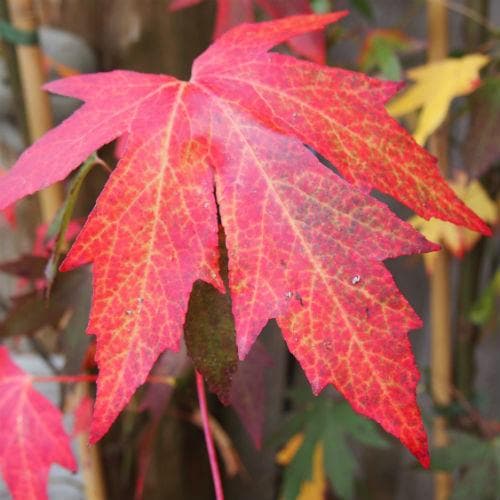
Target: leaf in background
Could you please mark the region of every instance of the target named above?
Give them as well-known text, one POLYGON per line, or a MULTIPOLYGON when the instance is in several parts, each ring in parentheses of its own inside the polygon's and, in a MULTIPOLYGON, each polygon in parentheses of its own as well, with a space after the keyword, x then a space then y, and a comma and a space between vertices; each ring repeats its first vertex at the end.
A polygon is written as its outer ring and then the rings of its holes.
POLYGON ((500 438, 494 438, 490 440, 485 440, 475 436, 461 432, 454 432, 451 434, 452 442, 448 447, 434 449, 432 455, 432 470, 443 470, 449 472, 460 471, 459 477, 455 483, 451 500, 492 499, 497 497, 499 490, 500 464, 498 460, 498 450, 500 446, 500 438))
MULTIPOLYGON (((254 11, 254 6, 258 6, 270 17, 274 19, 284 18, 288 16, 309 14, 313 12, 308 0, 217 0, 217 14, 214 39, 218 38, 229 29, 242 23, 247 23, 255 20, 254 11)), ((326 63, 326 48, 324 35, 318 31, 313 33, 306 33, 291 39, 288 43, 297 54, 305 57, 316 63, 322 64, 326 63)), ((174 11, 201 3, 202 0, 172 0, 169 5, 170 10, 174 11)))
POLYGON ((443 122, 446 118, 451 101, 456 97, 466 95, 475 90, 480 83, 479 76, 479 70, 489 62, 489 58, 481 54, 471 54, 458 58, 450 58, 420 66, 407 71, 408 78, 413 82, 405 92, 391 101, 387 107, 388 112, 393 116, 398 117, 405 115, 411 112, 421 110, 419 114, 416 128, 413 135, 418 144, 425 144, 428 138, 443 122))
POLYGON ((470 321, 477 325, 483 326, 490 322, 493 318, 497 316, 498 307, 498 303, 500 296, 500 269, 497 269, 490 283, 486 288, 473 306, 469 314, 470 321))
MULTIPOLYGON (((5 337, 27 335, 32 335, 44 327, 49 326, 57 329, 60 325, 61 321, 66 314, 71 312, 73 316, 81 309, 85 309, 85 301, 80 293, 82 289, 81 285, 85 280, 87 274, 85 270, 78 270, 61 276, 55 283, 52 297, 48 300, 41 291, 35 291, 13 298, 13 303, 7 314, 0 323, 0 336, 5 337)), ((85 316, 83 325, 77 332, 81 338, 88 316, 85 316)))
MULTIPOLYGON (((324 442, 329 444, 327 455, 326 453, 324 464, 327 476, 333 489, 340 498, 345 499, 350 499, 354 498, 355 488, 355 479, 358 473, 358 465, 349 445, 344 438, 342 428, 333 424, 326 427, 324 435, 324 442)), ((330 416, 333 420, 334 415, 330 416)))
POLYGON ((272 363, 271 359, 261 342, 256 341, 245 360, 239 361, 237 370, 233 378, 230 390, 229 399, 229 403, 237 413, 245 428, 251 437, 253 442, 257 449, 261 447, 265 417, 266 387, 266 372, 272 363))
POLYGON ((70 447, 70 441, 62 425, 62 414, 58 408, 32 387, 32 378, 13 363, 6 348, 0 346, 0 417, 2 428, 0 435, 0 469, 14 500, 41 500, 47 498, 47 482, 49 470, 52 464, 56 463, 75 472, 77 466, 70 447))
POLYGON ((362 71, 367 72, 374 70, 379 70, 384 78, 391 80, 400 80, 402 75, 402 69, 398 54, 400 52, 406 52, 415 47, 417 43, 410 38, 407 34, 399 30, 393 29, 374 29, 369 32, 365 38, 361 51, 359 59, 359 64, 362 71))
POLYGON ((60 323, 67 309, 67 305, 53 302, 48 304, 43 295, 39 292, 35 291, 21 296, 15 297, 10 308, 5 316, 0 323, 0 337, 5 338, 14 336, 33 335, 46 326, 52 326, 55 330, 60 323))
POLYGON ((359 473, 358 465, 350 441, 354 440, 367 446, 379 448, 384 448, 388 446, 387 440, 383 439, 375 425, 353 412, 346 403, 342 402, 334 405, 330 412, 324 432, 325 460, 325 466, 328 478, 334 490, 341 498, 354 498, 355 479, 359 473))
POLYGON ((317 14, 325 14, 331 11, 331 4, 330 0, 311 0, 310 3, 312 11, 317 14))
POLYGON ((81 166, 72 180, 69 185, 67 194, 63 204, 58 211, 50 227, 47 228, 45 240, 55 240, 51 249, 49 259, 45 271, 45 277, 47 281, 47 288, 50 290, 56 276, 61 257, 66 248, 68 241, 73 239, 80 230, 80 225, 71 220, 73 216, 74 208, 84 181, 91 170, 95 165, 102 162, 94 152, 81 166))
MULTIPOLYGON (((427 221, 417 215, 408 220, 418 230, 429 240, 442 245, 450 251, 455 256, 461 258, 466 253, 470 251, 481 237, 480 234, 444 221, 436 219, 432 219, 427 221)), ((469 182, 465 176, 461 176, 456 180, 450 183, 450 184, 457 196, 462 200, 477 214, 484 220, 493 225, 498 221, 498 208, 496 203, 490 199, 489 195, 477 180, 473 180, 469 182)), ((436 252, 423 255, 425 266, 428 273, 432 273, 437 256, 436 252)))
POLYGON ((139 499, 143 498, 143 492, 146 478, 153 454, 153 448, 156 442, 158 430, 161 423, 161 419, 169 403, 175 388, 175 379, 179 377, 190 365, 185 345, 183 343, 180 348, 179 352, 167 351, 161 354, 150 373, 150 377, 158 379, 147 384, 139 407, 140 411, 148 411, 151 416, 151 421, 144 429, 139 439, 138 450, 138 467, 135 491, 135 498, 139 499), (166 379, 164 383, 158 383, 162 379, 166 379), (170 378, 172 383, 168 383, 170 378))
POLYGON ((99 377, 91 440, 96 442, 108 429, 163 351, 179 349, 192 284, 201 280, 224 292, 219 272, 218 215, 225 230, 229 262, 229 284, 239 357, 243 360, 267 321, 275 317, 291 352, 298 358, 315 393, 332 383, 359 412, 374 419, 395 436, 426 466, 428 462, 427 441, 415 395, 418 375, 407 333, 422 323, 398 289, 382 261, 401 255, 431 251, 437 248, 380 202, 365 194, 368 186, 395 196, 424 217, 435 216, 490 234, 490 229, 455 196, 438 171, 435 158, 416 144, 405 130, 386 114, 384 103, 399 87, 393 82, 382 82, 358 73, 318 65, 268 51, 291 37, 320 29, 346 15, 342 12, 319 16, 297 16, 272 22, 242 25, 226 33, 195 61, 189 83, 164 75, 148 75, 125 71, 79 76, 48 84, 47 89, 86 101, 77 112, 30 147, 0 181, 0 208, 65 176, 103 144, 127 133, 124 153, 61 268, 67 270, 92 262, 94 282, 93 304, 88 330, 96 336, 99 377), (346 177, 346 181, 320 163, 310 148, 320 153, 346 177))
POLYGON ((0 263, 0 271, 26 280, 35 281, 43 278, 47 260, 44 256, 30 255, 21 255, 19 258, 13 261, 8 261, 0 263))
POLYGON ((278 456, 279 463, 291 463, 285 472, 283 489, 285 498, 295 498, 298 485, 309 480, 312 460, 311 449, 321 444, 322 450, 322 465, 331 484, 336 494, 343 498, 354 498, 355 479, 358 474, 358 468, 356 459, 352 449, 351 441, 354 440, 366 445, 381 448, 387 447, 388 443, 381 436, 376 426, 371 422, 359 416, 344 402, 334 402, 327 398, 319 398, 308 412, 304 429, 304 440, 301 434, 293 437, 285 448, 278 456), (294 458, 291 462, 290 457, 297 457, 297 464, 294 458))
POLYGON ((89 268, 78 269, 79 273, 70 273, 74 276, 71 280, 68 276, 68 281, 64 280, 62 274, 57 277, 51 296, 47 301, 68 301, 71 313, 71 315, 65 326, 61 336, 62 347, 65 354, 65 365, 63 371, 66 374, 78 374, 83 371, 92 371, 94 367, 88 367, 84 366, 86 357, 91 339, 85 332, 88 322, 91 304, 92 288, 92 277, 89 268))
POLYGON ((305 423, 305 427, 302 434, 297 437, 289 445, 288 449, 285 449, 283 454, 277 456, 282 460, 292 456, 291 460, 284 471, 281 497, 285 500, 295 500, 299 494, 303 494, 303 488, 310 489, 314 474, 314 459, 316 450, 321 444, 322 435, 324 428, 326 416, 321 407, 316 405, 315 411, 309 413, 308 418, 305 423))
MULTIPOLYGON (((326 488, 326 478, 324 470, 324 456, 322 443, 317 443, 314 450, 312 458, 312 476, 310 480, 305 480, 300 486, 299 495, 295 498, 298 500, 318 500, 323 499, 326 488)), ((289 465, 294 458, 297 452, 303 443, 304 439, 303 434, 297 434, 290 439, 282 450, 277 454, 276 459, 277 463, 284 466, 289 465)))
POLYGON ((362 14, 366 17, 371 20, 374 18, 373 8, 372 7, 371 0, 350 0, 350 2, 353 6, 356 9, 362 14))
POLYGON ((175 387, 175 381, 190 365, 185 345, 183 344, 178 352, 168 351, 164 352, 158 359, 149 376, 159 380, 148 383, 140 404, 140 411, 149 411, 154 421, 158 421, 163 414, 169 402, 175 387), (165 383, 161 383, 161 379, 165 379, 165 383))
POLYGON ((471 120, 466 138, 462 149, 467 166, 472 175, 479 176, 486 172, 492 164, 500 159, 500 76, 486 77, 479 88, 470 96, 471 116, 471 120))

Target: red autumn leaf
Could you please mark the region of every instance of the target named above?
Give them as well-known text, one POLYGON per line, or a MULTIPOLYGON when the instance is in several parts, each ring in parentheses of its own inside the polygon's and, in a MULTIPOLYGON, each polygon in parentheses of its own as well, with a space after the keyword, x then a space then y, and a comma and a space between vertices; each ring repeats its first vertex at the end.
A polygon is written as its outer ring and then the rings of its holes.
MULTIPOLYGON (((276 19, 299 14, 311 14, 312 11, 308 0, 217 0, 217 15, 214 33, 214 39, 218 38, 229 29, 240 24, 254 21, 254 5, 258 6, 270 17, 276 19)), ((326 60, 325 38, 321 32, 313 32, 293 37, 287 44, 298 54, 323 65, 326 60)), ((172 0, 169 5, 170 10, 174 11, 199 4, 204 0, 172 0)))
POLYGON ((227 239, 229 279, 239 356, 244 359, 267 320, 276 317, 289 348, 301 364, 316 394, 331 382, 359 412, 374 419, 403 442, 427 466, 427 442, 415 396, 418 374, 406 333, 422 324, 397 288, 382 260, 402 255, 430 251, 436 248, 364 190, 373 187, 392 195, 424 217, 435 216, 488 234, 489 228, 458 199, 439 174, 435 159, 413 141, 410 135, 385 113, 384 102, 397 91, 398 85, 268 52, 272 47, 296 35, 319 29, 343 16, 344 12, 321 16, 298 16, 267 23, 239 26, 224 35, 196 60, 189 83, 165 76, 119 71, 103 74, 77 76, 47 85, 49 90, 86 101, 81 109, 25 152, 9 174, 0 180, 0 207, 63 178, 101 145, 127 133, 125 152, 61 268, 66 270, 92 261, 94 277, 94 296, 88 331, 97 337, 98 389, 91 434, 94 442, 102 436, 144 380, 161 351, 179 348, 192 284, 201 279, 224 291, 218 270, 217 206, 227 239), (351 183, 345 181, 320 163, 304 144, 323 154, 351 183))
POLYGON ((6 348, 0 346, 0 418, 2 425, 2 432, 0 432, 0 468, 4 479, 14 499, 25 500, 38 500, 47 498, 47 482, 49 470, 52 463, 57 463, 71 470, 76 470, 76 463, 70 448, 70 442, 62 424, 62 412, 32 387, 32 378, 13 363, 6 348))

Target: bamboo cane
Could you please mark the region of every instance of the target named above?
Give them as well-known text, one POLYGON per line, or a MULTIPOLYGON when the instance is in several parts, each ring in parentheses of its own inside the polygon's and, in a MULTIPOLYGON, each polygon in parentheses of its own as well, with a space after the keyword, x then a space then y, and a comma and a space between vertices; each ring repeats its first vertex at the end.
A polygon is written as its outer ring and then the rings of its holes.
MULTIPOLYGON (((24 45, 16 45, 16 51, 25 107, 28 132, 30 142, 34 142, 53 127, 53 119, 48 94, 41 89, 45 80, 42 62, 42 55, 38 45, 24 45)), ((17 29, 29 32, 36 31, 38 27, 32 0, 8 0, 9 15, 12 25, 17 29)), ((47 188, 39 193, 39 199, 43 223, 50 223, 63 201, 63 188, 58 184, 47 188)))
MULTIPOLYGON (((53 117, 50 103, 47 93, 43 91, 42 87, 45 81, 42 60, 42 53, 38 45, 26 45, 18 44, 16 50, 18 68, 22 89, 29 141, 34 142, 53 127, 53 117)), ((88 445, 88 437, 87 433, 81 433, 78 438, 82 474, 84 479, 85 495, 88 500, 106 500, 105 490, 101 462, 98 447, 88 445)), ((27 32, 33 32, 38 29, 38 25, 33 0, 7 0, 10 21, 14 28, 27 32)), ((47 188, 39 193, 39 199, 42 223, 50 223, 63 202, 64 196, 62 184, 56 184, 47 188)), ((88 383, 81 382, 78 388, 82 393, 88 393, 88 383)))
MULTIPOLYGON (((99 450, 98 446, 94 445, 90 446, 88 432, 82 432, 77 436, 80 459, 80 466, 84 484, 85 496, 86 500, 106 500, 105 484, 99 450)), ((79 382, 77 388, 77 395, 80 397, 85 397, 89 395, 89 384, 86 382, 79 382)))
MULTIPOLYGON (((441 250, 438 255, 430 281, 431 347, 431 389, 434 402, 437 407, 446 407, 451 403, 452 385, 451 313, 450 306, 449 255, 446 250, 441 250)), ((448 14, 445 5, 438 0, 427 0, 428 52, 428 62, 444 59, 448 54, 448 14)), ((448 170, 448 132, 446 124, 430 138, 429 150, 437 157, 442 172, 445 177, 448 170)), ((438 471, 434 476, 434 499, 439 500, 446 500, 450 497, 452 488, 452 478, 450 474, 438 471)), ((433 442, 435 447, 442 447, 448 444, 447 424, 445 416, 439 415, 434 418, 433 425, 433 442)))

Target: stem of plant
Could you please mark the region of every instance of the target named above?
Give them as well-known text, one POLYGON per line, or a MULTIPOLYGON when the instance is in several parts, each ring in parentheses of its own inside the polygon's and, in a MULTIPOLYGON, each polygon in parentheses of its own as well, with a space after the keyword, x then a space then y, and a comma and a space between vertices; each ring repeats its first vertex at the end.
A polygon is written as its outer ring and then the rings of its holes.
MULTIPOLYGON (((431 390, 434 403, 437 408, 450 406, 451 401, 452 377, 451 322, 449 266, 449 253, 443 249, 438 253, 435 266, 430 281, 431 349, 431 390)), ((427 0, 428 54, 428 60, 431 62, 446 58, 448 54, 448 14, 446 6, 439 0, 427 0)), ((448 167, 448 128, 446 123, 430 138, 429 149, 437 158, 442 172, 446 178, 448 167)), ((439 500, 446 500, 450 497, 452 489, 452 476, 448 473, 437 471, 434 475, 434 499, 439 500)), ((448 445, 447 420, 443 415, 435 415, 433 422, 433 444, 437 447, 442 447, 448 445)))
MULTIPOLYGON (((98 376, 89 374, 80 374, 78 375, 66 375, 32 376, 33 381, 37 383, 45 383, 49 382, 60 383, 68 383, 91 382, 96 382, 98 376)), ((146 381, 149 383, 165 384, 166 385, 175 386, 175 378, 167 376, 161 376, 149 375, 146 381)))
POLYGON ((196 372, 196 379, 197 391, 199 402, 205 438, 210 464, 213 482, 216 496, 216 500, 224 500, 224 497, 221 478, 213 438, 211 431, 208 412, 204 382, 202 375, 198 372, 196 372))
MULTIPOLYGON (((8 69, 9 77, 9 81, 14 101, 14 111, 16 118, 17 125, 21 129, 23 138, 25 143, 29 143, 29 136, 21 81, 16 53, 15 46, 6 42, 2 42, 2 55, 4 58, 8 69)), ((6 22, 10 22, 10 18, 7 6, 6 0, 0 0, 0 19, 6 22)))
MULTIPOLYGON (((41 51, 38 45, 27 45, 17 44, 15 48, 17 56, 19 74, 22 86, 29 139, 32 143, 53 127, 52 112, 48 94, 41 89, 46 80, 43 68, 41 51)), ((35 32, 38 28, 33 0, 7 0, 10 20, 15 28, 28 32, 35 32)), ((61 184, 54 184, 39 193, 40 204, 43 223, 50 223, 63 201, 63 192, 61 184)))

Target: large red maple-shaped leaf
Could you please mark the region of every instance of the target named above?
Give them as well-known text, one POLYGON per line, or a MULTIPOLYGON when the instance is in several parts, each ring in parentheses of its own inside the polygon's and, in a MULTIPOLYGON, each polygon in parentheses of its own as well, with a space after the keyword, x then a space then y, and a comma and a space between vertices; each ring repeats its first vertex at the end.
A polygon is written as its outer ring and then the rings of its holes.
POLYGON ((62 423, 62 412, 32 387, 32 378, 13 363, 6 348, 0 346, 0 419, 2 427, 0 434, 0 467, 2 475, 15 499, 24 500, 38 500, 47 498, 46 488, 49 470, 52 463, 57 463, 71 470, 76 470, 76 463, 71 451, 69 438, 65 432, 62 423))
MULTIPOLYGON (((229 29, 242 23, 254 21, 254 5, 258 6, 269 16, 276 19, 299 14, 312 14, 309 0, 217 0, 217 10, 216 23, 214 31, 214 39, 218 38, 229 29)), ((320 32, 314 32, 300 35, 289 40, 289 46, 298 54, 322 65, 326 60, 325 36, 320 32)), ((204 0, 172 0, 169 5, 170 10, 178 10, 201 3, 204 0)))
POLYGON ((49 90, 86 101, 81 109, 25 152, 8 176, 0 180, 0 207, 63 178, 100 145, 126 133, 127 137, 123 155, 63 265, 63 270, 93 261, 94 297, 88 331, 97 336, 98 390, 91 439, 102 437, 138 386, 144 382, 154 361, 164 349, 178 349, 192 284, 199 278, 224 291, 218 270, 217 205, 227 238, 229 280, 239 354, 243 359, 268 319, 276 318, 291 351, 297 357, 316 393, 332 382, 359 412, 372 418, 397 437, 424 463, 428 464, 426 437, 414 395, 418 376, 406 332, 422 324, 399 291, 382 262, 386 258, 436 249, 411 227, 396 217, 385 205, 364 193, 372 186, 396 197, 423 217, 434 216, 488 233, 488 227, 459 200, 438 173, 436 162, 385 112, 384 103, 399 87, 345 70, 326 68, 267 51, 292 36, 319 29, 345 15, 336 13, 323 16, 301 16, 255 25, 243 25, 225 34, 195 62, 189 83, 169 77, 118 71, 106 74, 78 76, 50 84, 49 90), (323 154, 351 181, 351 185, 320 163, 304 143, 323 154))

